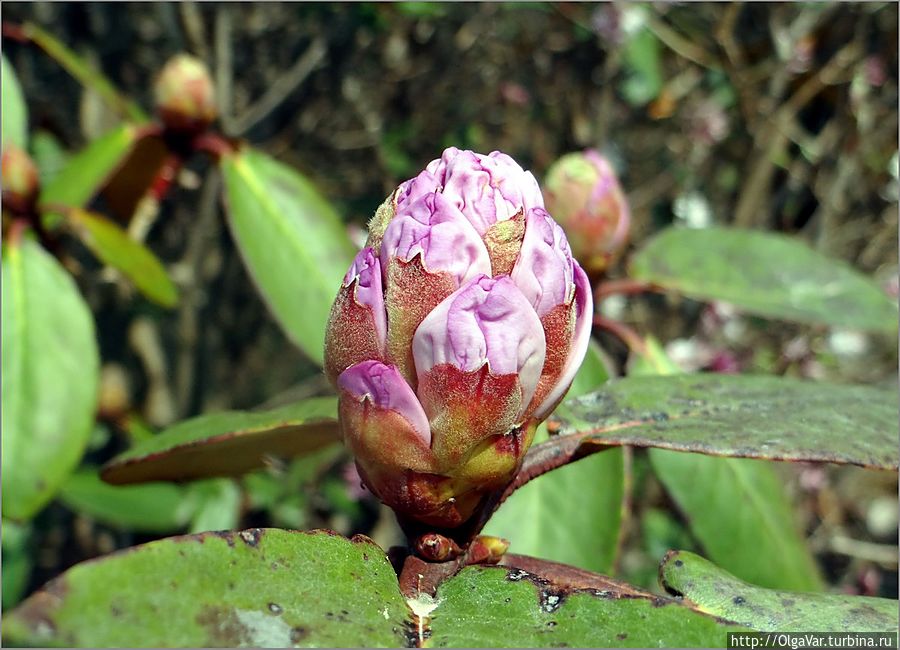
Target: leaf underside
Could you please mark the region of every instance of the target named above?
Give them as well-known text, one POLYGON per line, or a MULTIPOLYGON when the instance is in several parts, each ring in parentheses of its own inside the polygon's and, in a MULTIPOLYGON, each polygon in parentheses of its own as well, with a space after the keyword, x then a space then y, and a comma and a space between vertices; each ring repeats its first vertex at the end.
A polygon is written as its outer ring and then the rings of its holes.
POLYGON ((213 477, 236 476, 267 465, 271 458, 284 459, 307 455, 339 440, 336 399, 332 397, 313 398, 270 411, 250 412, 225 412, 201 416, 181 422, 146 440, 110 461, 101 472, 103 480, 115 484, 139 483, 148 481, 181 480, 213 477))

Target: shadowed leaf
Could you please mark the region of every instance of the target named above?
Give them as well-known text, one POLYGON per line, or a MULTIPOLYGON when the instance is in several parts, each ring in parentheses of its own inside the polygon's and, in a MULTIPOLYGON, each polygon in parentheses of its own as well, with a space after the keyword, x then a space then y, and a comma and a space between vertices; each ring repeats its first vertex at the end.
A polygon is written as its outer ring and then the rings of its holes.
POLYGON ((163 306, 171 307, 176 304, 178 297, 177 290, 157 257, 141 243, 130 238, 127 233, 116 224, 98 214, 74 208, 68 214, 69 222, 81 240, 101 261, 121 271, 144 295, 163 306))
POLYGON ((222 157, 221 164, 225 183, 230 227, 250 274, 288 337, 318 364, 322 365, 325 330, 333 301, 337 294, 341 281, 353 258, 355 250, 336 211, 310 182, 296 171, 258 151, 246 149, 233 155, 222 157))
POLYGON ((671 593, 682 596, 703 611, 735 621, 755 630, 777 632, 897 632, 897 601, 868 597, 769 590, 743 582, 699 556, 685 551, 671 551, 664 559, 660 567, 660 583, 671 593))
POLYGON ((722 458, 650 449, 650 460, 656 475, 687 517, 692 532, 700 542, 708 556, 719 565, 746 580, 764 587, 816 591, 821 590, 822 584, 815 562, 803 538, 799 533, 792 508, 781 481, 768 462, 746 459, 722 458))
MULTIPOLYGON (((508 538, 511 552, 567 563, 593 571, 610 572, 616 554, 624 488, 624 459, 622 450, 614 449, 584 459, 543 475, 514 492, 491 518, 483 533, 508 538)), ((609 375, 603 363, 599 346, 592 340, 584 362, 578 372, 568 393, 572 397, 595 390, 607 380, 609 375)))
MULTIPOLYGON (((822 582, 814 559, 796 524, 790 500, 771 463, 747 459, 725 458, 676 452, 651 448, 648 455, 655 474, 684 514, 691 531, 712 561, 741 578, 763 587, 815 591, 822 590, 822 582)), ((632 374, 663 375, 681 374, 655 339, 647 337, 645 356, 632 366, 632 374)))
POLYGON ((655 447, 723 456, 842 463, 882 469, 897 469, 896 433, 897 391, 874 387, 841 385, 768 376, 702 374, 694 375, 634 377, 613 381, 593 394, 564 401, 552 417, 550 426, 562 435, 549 443, 562 446, 621 446, 655 447))
POLYGON ((271 529, 256 529, 230 533, 208 533, 161 540, 78 565, 54 580, 3 618, 4 644, 81 647, 279 647, 309 646, 338 647, 399 647, 405 644, 406 605, 399 591, 395 575, 382 550, 366 538, 347 539, 323 532, 303 533, 271 529))
POLYGON ((90 436, 97 396, 99 360, 92 315, 71 277, 57 261, 25 234, 17 240, 4 242, 2 264, 2 444, 3 516, 15 519, 29 519, 50 500, 81 458, 90 436))
POLYGON ((111 526, 142 532, 169 533, 185 528, 191 514, 192 504, 185 500, 185 489, 168 483, 152 483, 134 486, 113 486, 103 482, 94 470, 78 470, 69 478, 60 490, 59 499, 70 508, 111 526))
POLYGON ((630 273, 633 277, 699 300, 722 300, 750 313, 807 323, 896 332, 898 324, 897 304, 870 279, 843 261, 824 256, 798 240, 779 234, 724 228, 684 229, 670 228, 651 239, 631 259, 630 273))
POLYGON ((28 112, 20 84, 13 68, 5 56, 0 56, 0 79, 2 79, 2 89, 0 93, 2 97, 2 104, 0 112, 0 122, 2 122, 2 140, 4 145, 10 143, 24 150, 28 144, 28 112))
POLYGON ((110 461, 101 472, 102 479, 113 484, 122 484, 164 480, 177 480, 238 475, 250 470, 265 466, 269 457, 286 458, 305 455, 339 440, 336 399, 330 397, 310 399, 275 410, 262 412, 225 412, 202 416, 181 422, 144 441, 110 461))

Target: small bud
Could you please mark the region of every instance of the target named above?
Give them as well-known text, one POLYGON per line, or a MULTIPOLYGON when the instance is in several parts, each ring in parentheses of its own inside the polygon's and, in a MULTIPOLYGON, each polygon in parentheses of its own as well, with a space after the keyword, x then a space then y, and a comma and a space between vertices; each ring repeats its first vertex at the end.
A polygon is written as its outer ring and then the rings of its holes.
POLYGON ((32 210, 39 191, 39 181, 37 169, 27 152, 9 143, 4 149, 2 155, 2 196, 4 207, 15 213, 27 213, 32 210))
POLYGON ((582 153, 573 153, 564 155, 548 169, 545 185, 546 206, 551 215, 562 225, 568 235, 573 254, 582 264, 589 274, 600 274, 611 264, 623 250, 628 238, 630 225, 630 212, 627 200, 613 169, 607 160, 594 150, 588 150, 582 153))
POLYGON ((202 61, 188 54, 178 54, 169 60, 160 72, 155 87, 156 108, 164 124, 171 129, 182 131, 202 131, 216 119, 217 112, 213 82, 206 66, 202 61))

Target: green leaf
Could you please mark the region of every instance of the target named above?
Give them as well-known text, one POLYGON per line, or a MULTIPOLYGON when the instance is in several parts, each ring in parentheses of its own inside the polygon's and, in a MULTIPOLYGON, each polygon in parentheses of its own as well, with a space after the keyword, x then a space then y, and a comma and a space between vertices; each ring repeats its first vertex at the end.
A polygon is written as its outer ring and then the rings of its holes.
MULTIPOLYGON (((629 74, 622 84, 621 91, 628 102, 634 106, 642 106, 655 99, 661 91, 663 84, 659 41, 649 28, 642 26, 626 44, 624 50, 624 61, 629 74)), ((635 12, 644 8, 630 7, 630 11, 635 12)))
POLYGON ((247 149, 221 159, 225 182, 230 227, 247 267, 274 315, 290 339, 317 363, 322 364, 325 330, 331 307, 343 278, 356 252, 336 211, 311 183, 296 171, 258 151, 247 149))
POLYGON ((85 207, 91 199, 99 193, 103 185, 118 167, 123 164, 137 141, 137 128, 130 125, 122 125, 91 142, 86 148, 69 158, 66 166, 41 190, 40 201, 43 209, 54 214, 54 206, 85 207))
POLYGON ((650 458, 655 473, 687 518, 691 531, 700 542, 711 560, 744 580, 763 587, 811 591, 821 590, 823 585, 815 562, 797 527, 794 514, 782 482, 767 461, 721 458, 651 449, 650 458))
POLYGON ((196 509, 191 520, 190 533, 221 530, 231 530, 236 528, 240 519, 241 501, 242 496, 240 488, 235 481, 228 479, 212 479, 195 483, 190 486, 191 495, 197 502, 196 509))
MULTIPOLYGON (((621 450, 615 449, 588 457, 543 475, 516 491, 491 518, 484 532, 508 539, 511 543, 510 552, 543 558, 599 572, 609 572, 613 565, 617 549, 624 491, 624 458, 621 450)), ((609 375, 604 365, 599 345, 592 340, 586 357, 573 382, 568 395, 575 396, 594 390, 608 379, 609 375)))
POLYGON ((778 234, 726 228, 689 229, 669 228, 647 242, 631 259, 630 273, 632 277, 699 300, 719 300, 728 302, 750 313, 806 323, 895 332, 898 326, 897 305, 876 283, 843 261, 824 256, 796 239, 778 234))
POLYGON ((323 532, 303 533, 271 529, 254 529, 236 533, 208 533, 161 540, 73 567, 3 618, 4 645, 91 647, 286 647, 301 646, 344 647, 402 647, 405 643, 407 606, 399 591, 396 576, 383 551, 366 538, 347 539, 323 532))
POLYGON ((181 422, 142 442, 110 461, 101 472, 103 480, 115 484, 134 483, 163 480, 176 480, 239 475, 249 470, 265 466, 270 456, 289 458, 308 454, 339 440, 336 399, 331 397, 309 399, 271 411, 255 412, 232 411, 201 416, 181 422))
POLYGON ((134 283, 137 288, 150 299, 166 307, 172 307, 177 303, 178 292, 158 258, 142 244, 132 239, 118 225, 98 214, 78 209, 74 209, 68 212, 69 222, 84 244, 103 262, 119 270, 134 283))
MULTIPOLYGON (((747 459, 720 458, 650 448, 649 458, 655 473, 685 516, 692 532, 714 562, 743 579, 763 587, 803 590, 821 590, 823 585, 816 563, 797 527, 790 501, 782 483, 769 463, 747 459)), ((641 360, 653 367, 643 371, 655 374, 678 374, 678 370, 655 339, 649 338, 646 347, 648 354, 641 360)))
POLYGON ((192 513, 192 504, 186 501, 184 489, 168 483, 152 483, 134 486, 114 486, 104 483, 93 469, 83 469, 70 476, 60 490, 59 499, 72 510, 85 514, 107 525, 138 532, 169 533, 185 528, 192 513))
POLYGON ((32 548, 30 526, 18 524, 5 518, 2 523, 2 607, 4 611, 18 603, 25 594, 31 574, 33 563, 32 557, 30 552, 32 548))
POLYGON ((81 84, 98 94, 103 101, 120 115, 134 122, 143 123, 148 121, 147 115, 137 104, 123 97, 111 82, 98 70, 89 64, 68 47, 49 33, 32 23, 25 23, 22 29, 28 38, 42 49, 81 84))
POLYGON ((28 144, 28 113, 23 93, 14 69, 5 56, 0 56, 0 79, 2 79, 2 91, 0 91, 0 117, 3 145, 10 143, 24 150, 28 144))
POLYGON ((16 519, 28 519, 52 499, 57 490, 81 459, 91 433, 98 390, 99 360, 92 315, 69 274, 29 236, 22 236, 16 240, 4 242, 2 260, 2 437, 2 508, 4 516, 16 519))
POLYGON ((430 615, 430 647, 724 647, 727 631, 739 631, 737 627, 699 613, 666 598, 619 596, 607 590, 591 589, 561 589, 522 570, 499 567, 469 567, 440 586, 437 593, 437 607, 430 615))
POLYGON ((41 181, 45 185, 51 182, 61 170, 65 168, 69 155, 60 142, 50 131, 39 129, 31 137, 31 148, 32 158, 38 170, 38 174, 41 181))
POLYGON ((745 583, 700 557, 685 551, 672 551, 665 557, 660 568, 660 581, 667 590, 692 602, 703 611, 738 622, 754 630, 780 632, 897 632, 897 600, 832 594, 812 594, 765 589, 745 583))
POLYGON ((842 385, 769 376, 702 374, 694 375, 635 377, 612 381, 594 394, 564 401, 552 417, 551 425, 563 435, 577 435, 582 445, 655 447, 723 456, 843 463, 883 469, 897 469, 896 420, 898 405, 896 390, 865 386, 842 385))

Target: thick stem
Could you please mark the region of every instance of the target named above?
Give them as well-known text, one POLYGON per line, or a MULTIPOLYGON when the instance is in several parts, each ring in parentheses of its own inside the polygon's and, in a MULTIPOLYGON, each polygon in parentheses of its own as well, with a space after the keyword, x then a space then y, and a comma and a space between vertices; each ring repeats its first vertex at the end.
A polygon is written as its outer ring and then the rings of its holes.
POLYGON ((599 303, 606 298, 613 295, 630 295, 649 292, 659 292, 665 289, 654 284, 631 278, 618 279, 599 282, 594 292, 595 301, 599 303))

